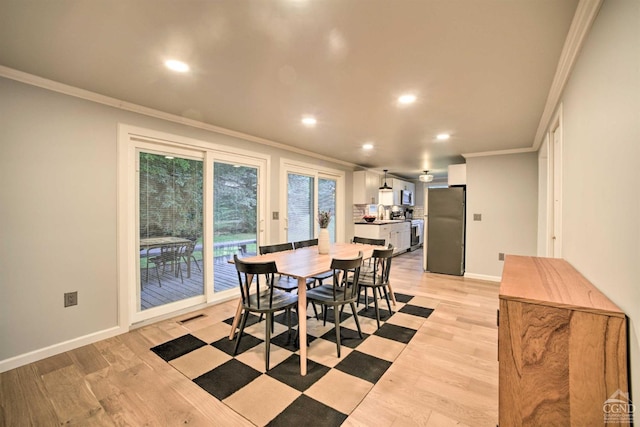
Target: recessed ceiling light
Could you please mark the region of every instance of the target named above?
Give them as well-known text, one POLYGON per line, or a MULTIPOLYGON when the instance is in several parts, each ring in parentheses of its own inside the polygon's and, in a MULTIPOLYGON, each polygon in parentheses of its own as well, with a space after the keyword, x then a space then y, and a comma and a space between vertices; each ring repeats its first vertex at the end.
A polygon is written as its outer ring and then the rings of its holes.
POLYGON ((367 143, 363 144, 362 148, 365 150, 369 150, 373 149, 374 145, 371 143, 367 143))
POLYGON ((316 125, 317 121, 314 117, 310 116, 306 116, 302 118, 302 123, 307 126, 311 127, 316 125))
POLYGON ((412 94, 404 94, 398 98, 398 102, 402 104, 410 104, 416 101, 417 98, 416 95, 412 94))
POLYGON ((175 60, 166 60, 165 62, 165 66, 170 69, 177 72, 186 72, 190 69, 189 65, 181 61, 175 60))
POLYGON ((444 140, 448 140, 450 137, 450 135, 446 133, 441 133, 436 136, 437 140, 444 141, 444 140))

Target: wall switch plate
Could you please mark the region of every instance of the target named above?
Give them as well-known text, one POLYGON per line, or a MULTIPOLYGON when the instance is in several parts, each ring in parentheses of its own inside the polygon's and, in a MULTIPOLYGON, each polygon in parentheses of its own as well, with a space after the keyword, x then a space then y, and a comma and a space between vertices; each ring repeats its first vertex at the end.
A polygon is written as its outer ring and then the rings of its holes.
POLYGON ((77 290, 73 292, 65 293, 64 296, 64 307, 74 306, 78 304, 77 290))
POLYGON ((473 214, 473 220, 476 221, 481 221, 482 219, 482 214, 473 214))
POLYGON ((278 220, 279 218, 279 212, 275 211, 277 212, 272 212, 272 219, 274 220, 278 220))
POLYGON ((504 261, 505 254, 503 253, 499 253, 498 257, 499 261, 504 261))

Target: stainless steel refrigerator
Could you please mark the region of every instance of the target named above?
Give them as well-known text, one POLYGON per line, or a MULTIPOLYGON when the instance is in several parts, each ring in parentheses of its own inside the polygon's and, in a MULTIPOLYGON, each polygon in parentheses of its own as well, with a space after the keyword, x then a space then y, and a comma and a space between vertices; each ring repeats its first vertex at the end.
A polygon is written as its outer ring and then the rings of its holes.
POLYGON ((427 220, 425 224, 427 245, 428 249, 426 270, 430 272, 462 276, 464 271, 465 235, 465 187, 451 187, 447 188, 432 188, 428 190, 428 207, 427 220))

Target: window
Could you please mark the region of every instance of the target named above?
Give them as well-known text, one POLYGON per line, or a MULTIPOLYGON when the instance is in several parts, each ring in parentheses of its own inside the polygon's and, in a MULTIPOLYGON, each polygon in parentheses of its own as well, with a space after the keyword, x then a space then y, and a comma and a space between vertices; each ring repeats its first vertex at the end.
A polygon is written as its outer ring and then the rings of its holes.
POLYGON ((266 197, 268 156, 229 147, 221 147, 210 143, 121 124, 118 142, 118 224, 119 264, 120 324, 126 325, 200 305, 238 296, 237 274, 229 259, 233 254, 248 255, 255 253, 258 242, 267 241, 265 222, 268 206, 266 197))
POLYGON ((281 222, 282 226, 279 242, 304 240, 317 237, 318 233, 317 214, 319 210, 331 211, 331 220, 329 230, 331 242, 336 242, 344 239, 344 173, 340 171, 320 168, 314 165, 285 160, 281 160, 281 187, 283 191, 281 198, 281 211, 287 213, 281 222))

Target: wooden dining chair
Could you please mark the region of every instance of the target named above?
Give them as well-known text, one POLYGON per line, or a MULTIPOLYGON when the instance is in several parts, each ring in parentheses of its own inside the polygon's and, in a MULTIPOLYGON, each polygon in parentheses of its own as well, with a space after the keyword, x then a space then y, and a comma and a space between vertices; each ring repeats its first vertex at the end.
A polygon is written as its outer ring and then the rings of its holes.
POLYGON ((275 261, 260 263, 245 263, 234 254, 234 262, 237 271, 242 301, 242 317, 234 348, 233 355, 237 354, 247 320, 250 313, 258 313, 266 316, 265 329, 265 370, 269 371, 270 344, 274 312, 286 311, 288 321, 289 341, 291 337, 291 310, 297 306, 298 298, 296 294, 279 290, 273 286, 275 277, 278 273, 275 261), (255 281, 255 291, 251 292, 251 285, 255 281))
POLYGON ((361 250, 357 258, 349 259, 332 259, 331 263, 332 277, 332 285, 326 284, 307 290, 307 300, 323 305, 325 312, 330 305, 333 309, 336 335, 337 351, 338 358, 341 354, 340 325, 340 314, 345 305, 350 305, 360 338, 363 338, 358 318, 355 304, 359 294, 359 279, 363 256, 361 250))
MULTIPOLYGON (((376 315, 377 327, 380 328, 380 317, 378 299, 378 295, 381 299, 383 294, 391 316, 393 313, 388 295, 392 292, 389 286, 389 277, 393 255, 393 246, 389 245, 389 249, 374 249, 372 257, 372 269, 371 273, 365 274, 361 274, 359 282, 360 289, 364 291, 365 301, 365 309, 368 309, 368 302, 367 295, 369 288, 371 291, 376 315)), ((360 301, 358 300, 358 306, 360 301)))

